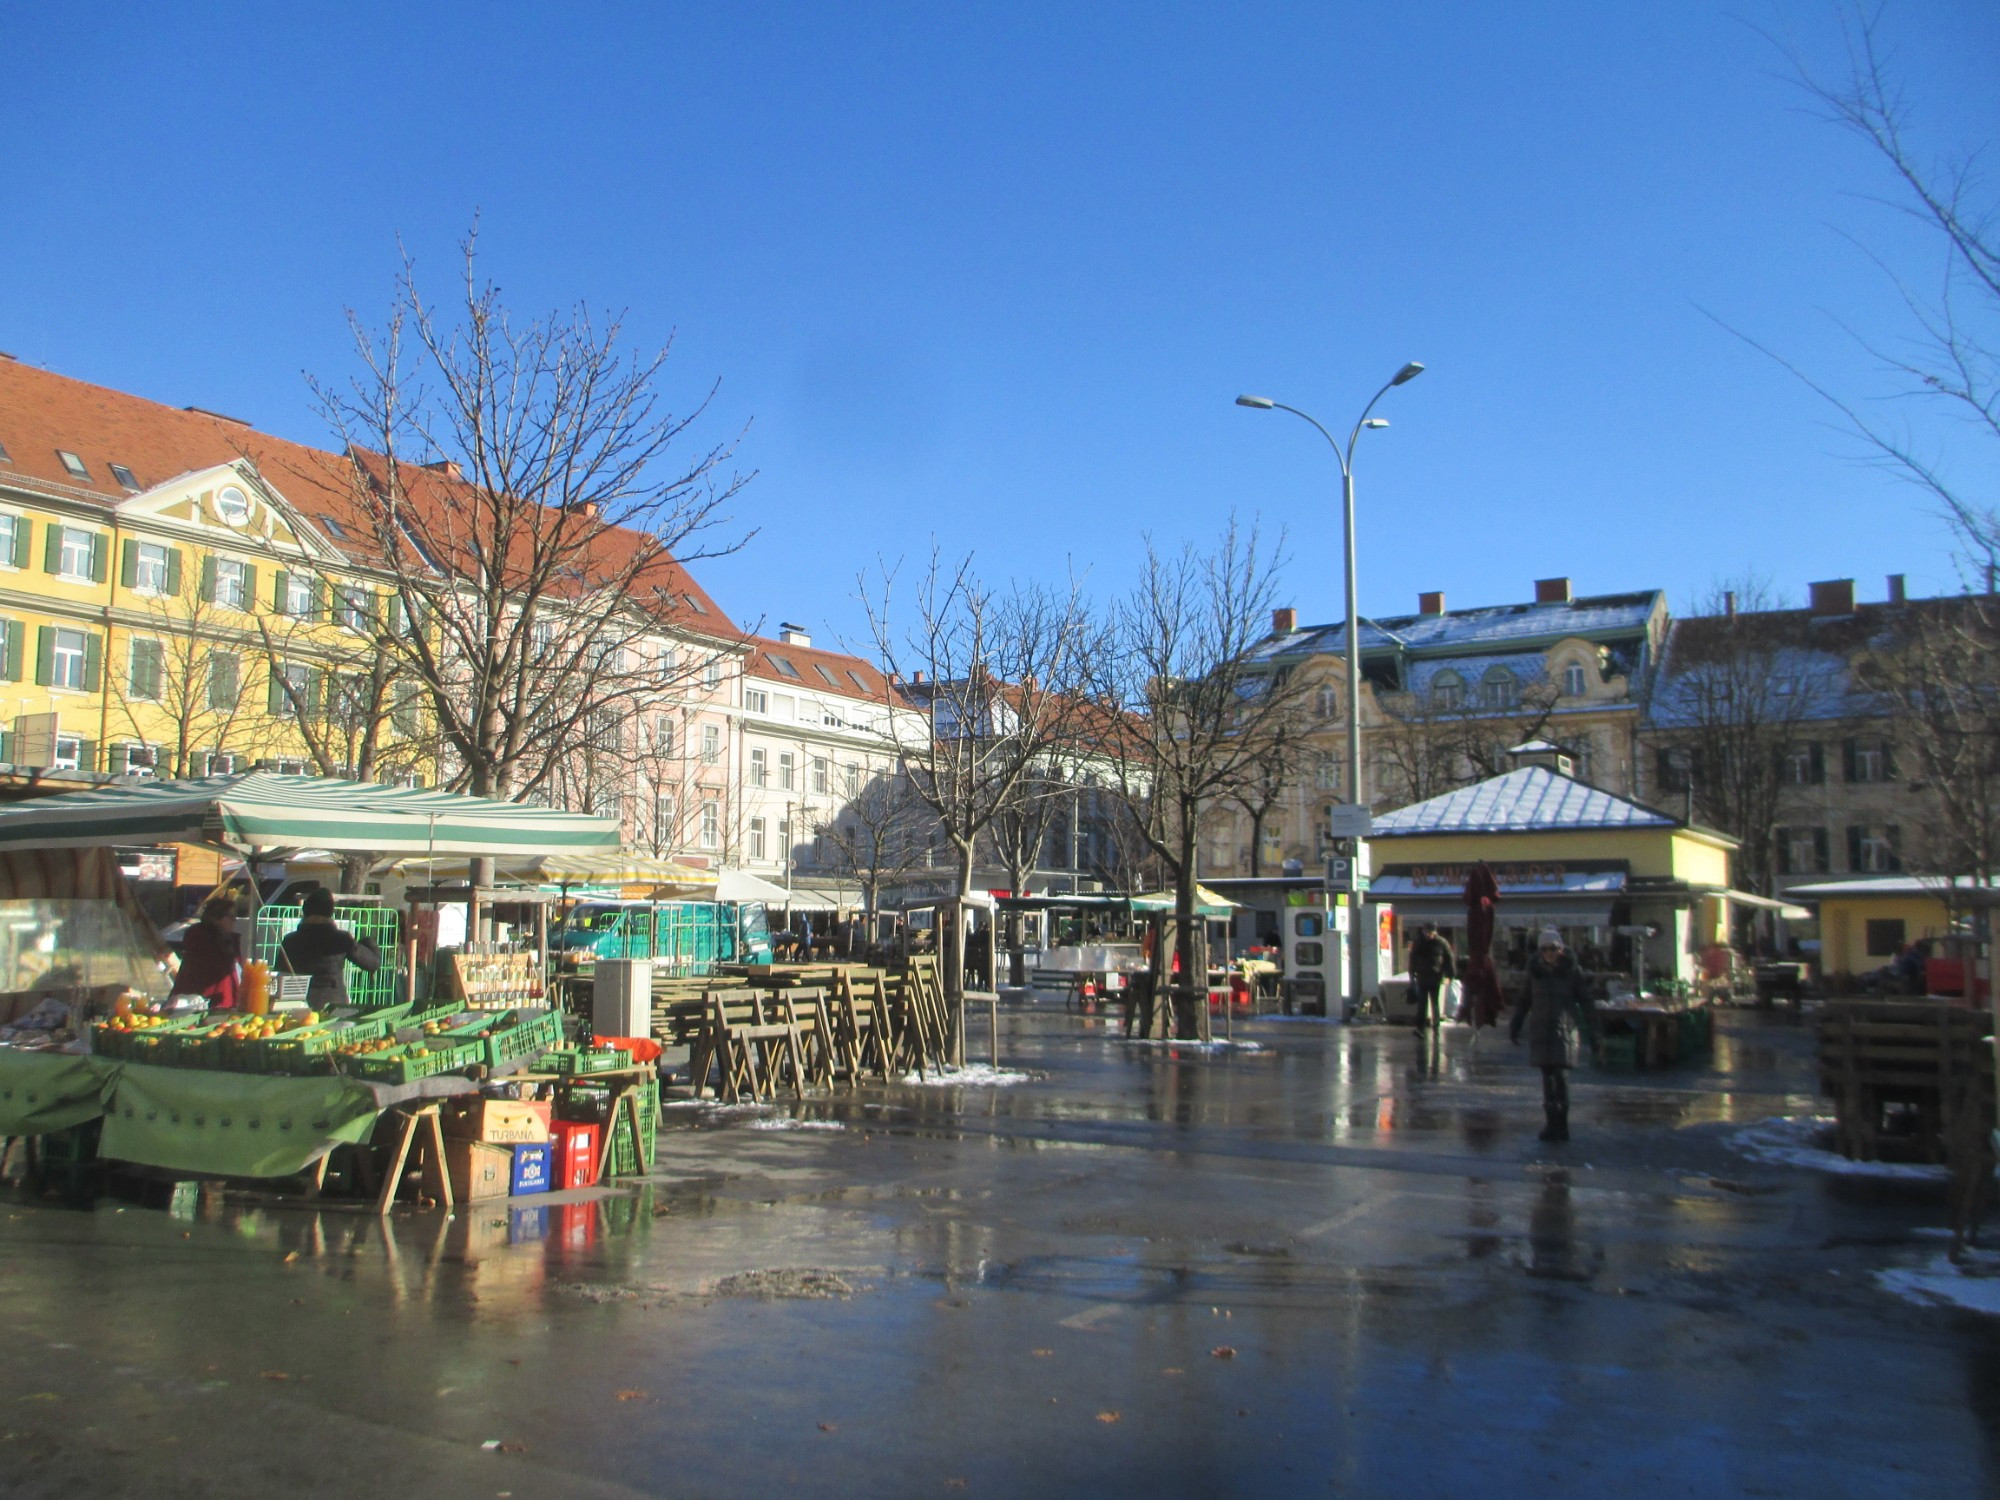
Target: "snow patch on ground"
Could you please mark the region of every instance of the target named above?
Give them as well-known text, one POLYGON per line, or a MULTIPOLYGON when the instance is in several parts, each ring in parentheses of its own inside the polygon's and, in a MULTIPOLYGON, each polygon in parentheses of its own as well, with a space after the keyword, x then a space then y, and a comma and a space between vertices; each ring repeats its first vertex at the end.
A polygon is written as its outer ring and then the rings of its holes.
POLYGON ((1132 1047, 1170 1049, 1179 1051, 1215 1054, 1232 1051, 1250 1053, 1267 1051, 1264 1044, 1255 1041, 1218 1038, 1205 1042, 1194 1040, 1166 1040, 1154 1038, 1125 1038, 1125 1044, 1132 1047))
POLYGON ((1825 1116, 1775 1117, 1733 1132, 1727 1139, 1728 1146, 1757 1161, 1772 1165, 1794 1166, 1843 1175, 1886 1180, 1945 1182, 1950 1177, 1947 1166, 1850 1160, 1819 1144, 1829 1138, 1835 1120, 1825 1116))
POLYGON ((775 1106, 758 1103, 724 1103, 707 1099, 680 1099, 663 1101, 662 1110, 687 1110, 697 1112, 703 1122, 741 1119, 758 1120, 777 1115, 775 1106))
POLYGON ((2000 1253, 1969 1251, 1965 1266, 1954 1265, 1947 1254, 1939 1253, 1920 1266, 1876 1271, 1874 1275, 1881 1288, 1905 1300, 1929 1306, 1949 1306, 2000 1317, 2000 1253))
POLYGON ((905 1085, 935 1087, 1002 1087, 1030 1082, 1033 1076, 1026 1072, 996 1068, 989 1064, 971 1064, 964 1067, 933 1070, 922 1076, 913 1071, 900 1080, 905 1085))
POLYGON ((841 1131, 846 1127, 839 1121, 798 1119, 789 1117, 752 1120, 749 1126, 751 1130, 780 1132, 791 1131, 841 1131))

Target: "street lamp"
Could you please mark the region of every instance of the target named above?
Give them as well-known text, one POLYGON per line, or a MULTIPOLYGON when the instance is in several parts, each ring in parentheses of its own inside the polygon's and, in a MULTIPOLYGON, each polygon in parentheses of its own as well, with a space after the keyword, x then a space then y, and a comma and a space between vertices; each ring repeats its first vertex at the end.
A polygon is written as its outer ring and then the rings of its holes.
MULTIPOLYGON (((1334 452, 1343 480, 1343 515, 1346 609, 1345 642, 1347 688, 1346 701, 1346 747, 1347 795, 1350 803, 1359 804, 1361 775, 1359 696, 1360 685, 1353 460, 1355 445, 1362 429, 1387 427, 1387 420, 1371 416, 1375 404, 1391 389, 1412 380, 1426 369, 1422 362, 1408 361, 1378 390, 1363 409, 1343 447, 1327 429, 1308 413, 1270 398, 1246 394, 1236 397, 1236 405, 1258 410, 1282 410, 1305 420, 1325 438, 1334 452)), ((1355 837, 1349 889, 1351 900, 1348 958, 1348 995, 1358 1005, 1363 979, 1360 875, 1361 838, 1355 837)))

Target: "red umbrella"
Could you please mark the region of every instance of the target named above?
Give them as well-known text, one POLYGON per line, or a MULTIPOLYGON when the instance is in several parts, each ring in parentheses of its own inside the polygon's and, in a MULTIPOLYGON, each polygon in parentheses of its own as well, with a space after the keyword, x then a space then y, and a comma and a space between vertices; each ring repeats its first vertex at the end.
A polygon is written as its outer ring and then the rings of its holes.
POLYGON ((1464 981, 1466 1017, 1476 1026, 1494 1026, 1505 1004, 1491 955, 1499 893, 1498 883, 1488 865, 1483 860, 1469 873, 1464 890, 1464 899, 1467 910, 1467 968, 1464 981))

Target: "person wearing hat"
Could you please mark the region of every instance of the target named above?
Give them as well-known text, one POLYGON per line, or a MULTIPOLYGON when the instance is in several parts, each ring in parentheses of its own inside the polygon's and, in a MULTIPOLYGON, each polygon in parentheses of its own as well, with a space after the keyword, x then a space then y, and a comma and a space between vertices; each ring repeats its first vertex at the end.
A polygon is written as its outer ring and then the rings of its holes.
POLYGON ((1560 932, 1552 925, 1541 930, 1537 952, 1528 960, 1526 985, 1510 1024, 1510 1040, 1518 1045, 1525 1026, 1529 1041, 1530 1061, 1542 1071, 1546 1125, 1538 1138, 1547 1143, 1569 1140, 1567 1070, 1577 1063, 1579 1035, 1595 1036, 1594 1010, 1582 969, 1564 945, 1560 932))
POLYGON ((1413 994, 1417 1007, 1416 1031, 1420 1036, 1428 1029, 1438 1029, 1442 1023, 1440 996, 1444 985, 1456 973, 1456 956, 1449 942, 1440 935, 1436 922, 1428 919, 1422 922, 1419 934, 1410 944, 1409 969, 1413 994))

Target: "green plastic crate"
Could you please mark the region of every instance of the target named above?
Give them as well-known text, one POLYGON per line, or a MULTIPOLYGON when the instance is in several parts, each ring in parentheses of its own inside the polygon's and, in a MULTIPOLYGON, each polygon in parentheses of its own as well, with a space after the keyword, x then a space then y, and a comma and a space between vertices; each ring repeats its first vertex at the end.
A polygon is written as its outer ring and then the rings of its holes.
MULTIPOLYGON (((383 964, 373 975, 348 965, 344 979, 351 1005, 362 1008, 374 1008, 398 1004, 398 965, 401 959, 400 913, 392 908, 336 904, 334 925, 372 942, 382 954, 383 964)), ((283 972, 279 961, 282 939, 298 926, 303 915, 300 905, 260 907, 256 919, 252 956, 270 965, 275 979, 283 972)))
POLYGON ((415 1054, 414 1049, 418 1044, 410 1043, 384 1051, 339 1058, 339 1069, 342 1073, 365 1081, 389 1084, 404 1084, 477 1065, 482 1061, 483 1053, 480 1045, 442 1046, 428 1045, 424 1055, 415 1054))
POLYGON ((625 1127, 613 1131, 610 1169, 612 1176, 630 1176, 651 1170, 657 1158, 657 1139, 661 1111, 658 1079, 650 1079, 632 1091, 638 1098, 640 1120, 638 1150, 636 1158, 629 1137, 629 1120, 624 1121, 625 1127))
POLYGON ((1632 1035, 1608 1035, 1599 1037, 1595 1051, 1595 1064, 1598 1068, 1610 1071, 1635 1071, 1637 1067, 1637 1037, 1632 1035))
POLYGON ((544 1070, 568 1076, 581 1076, 630 1066, 630 1054, 617 1049, 566 1047, 550 1051, 543 1059, 544 1070))
POLYGON ((523 1018, 511 1026, 496 1026, 485 1039, 485 1060, 488 1067, 496 1072, 523 1059, 532 1059, 560 1045, 563 1039, 561 1014, 554 1011, 513 1013, 523 1018))

